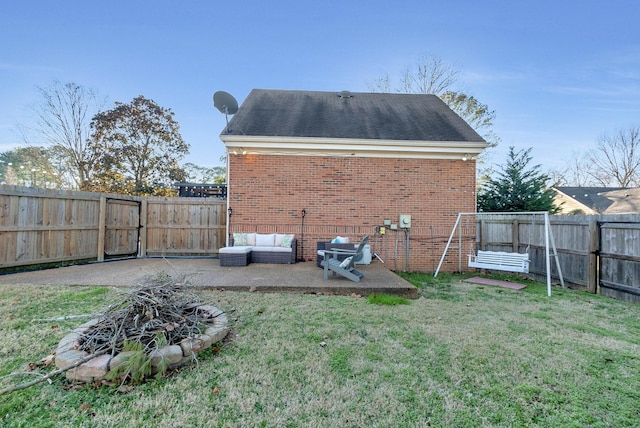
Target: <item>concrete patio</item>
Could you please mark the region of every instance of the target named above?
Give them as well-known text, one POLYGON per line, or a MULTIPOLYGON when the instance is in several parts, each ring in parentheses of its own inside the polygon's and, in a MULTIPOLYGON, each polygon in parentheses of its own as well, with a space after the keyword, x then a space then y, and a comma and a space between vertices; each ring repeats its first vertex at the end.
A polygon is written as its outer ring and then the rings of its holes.
POLYGON ((339 276, 329 276, 328 280, 323 280, 323 271, 313 262, 304 262, 293 264, 252 264, 242 267, 221 267, 218 260, 214 258, 140 258, 79 265, 43 270, 0 275, 0 284, 99 286, 113 286, 124 287, 135 286, 147 275, 163 272, 172 275, 186 274, 189 282, 192 287, 238 291, 320 293, 324 294, 347 295, 354 293, 361 295, 380 293, 398 295, 410 298, 417 298, 417 289, 412 285, 389 270, 382 263, 375 261, 369 265, 359 265, 358 269, 367 275, 359 284, 339 276))

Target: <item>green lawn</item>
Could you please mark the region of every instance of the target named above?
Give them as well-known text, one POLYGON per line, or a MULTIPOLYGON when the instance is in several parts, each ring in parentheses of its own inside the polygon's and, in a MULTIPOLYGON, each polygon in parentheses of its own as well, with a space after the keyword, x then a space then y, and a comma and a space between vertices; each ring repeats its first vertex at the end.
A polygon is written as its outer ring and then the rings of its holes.
MULTIPOLYGON (((104 427, 382 427, 467 426, 614 427, 637 426, 640 419, 640 306, 571 290, 555 289, 549 299, 545 284, 532 282, 522 291, 463 283, 458 276, 441 275, 436 279, 426 275, 411 274, 406 276, 419 287, 420 299, 404 304, 377 304, 375 299, 294 294, 237 293, 216 291, 198 292, 202 300, 226 310, 233 321, 233 339, 218 352, 204 356, 197 365, 186 367, 164 379, 151 381, 128 392, 118 392, 115 387, 73 386, 62 377, 0 397, 0 426, 14 427, 79 426, 104 427)), ((27 370, 28 362, 36 362, 53 351, 63 335, 85 320, 39 323, 31 319, 98 312, 117 299, 122 290, 103 288, 11 286, 0 285, 0 376, 27 370)), ((0 388, 35 377, 2 378, 0 388)))

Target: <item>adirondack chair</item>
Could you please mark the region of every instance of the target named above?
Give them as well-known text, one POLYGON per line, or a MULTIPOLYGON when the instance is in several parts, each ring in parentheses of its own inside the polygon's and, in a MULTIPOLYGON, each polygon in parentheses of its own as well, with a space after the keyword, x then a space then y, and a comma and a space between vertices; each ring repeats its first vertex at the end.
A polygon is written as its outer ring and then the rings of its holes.
POLYGON ((329 271, 333 272, 333 277, 337 274, 345 277, 355 282, 358 282, 366 276, 361 272, 355 269, 355 262, 359 255, 361 255, 365 246, 368 241, 369 237, 365 236, 360 243, 357 248, 353 250, 335 249, 330 248, 325 250, 325 257, 321 264, 324 269, 324 280, 328 280, 329 271), (338 255, 350 255, 343 261, 338 260, 338 255))

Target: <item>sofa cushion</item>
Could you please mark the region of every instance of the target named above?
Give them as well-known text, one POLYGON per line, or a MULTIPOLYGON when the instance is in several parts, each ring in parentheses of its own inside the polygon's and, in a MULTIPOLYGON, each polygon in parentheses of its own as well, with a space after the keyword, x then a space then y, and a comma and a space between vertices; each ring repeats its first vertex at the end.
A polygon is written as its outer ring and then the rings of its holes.
POLYGON ((257 233, 256 236, 256 246, 261 247, 273 247, 275 244, 275 234, 263 234, 257 233))
POLYGON ((256 233, 247 233, 247 244, 245 245, 254 246, 256 245, 256 233))
POLYGON ((271 247, 267 247, 256 246, 252 247, 252 252, 264 252, 262 253, 270 252, 274 252, 291 253, 293 248, 289 247, 277 247, 275 246, 271 247))

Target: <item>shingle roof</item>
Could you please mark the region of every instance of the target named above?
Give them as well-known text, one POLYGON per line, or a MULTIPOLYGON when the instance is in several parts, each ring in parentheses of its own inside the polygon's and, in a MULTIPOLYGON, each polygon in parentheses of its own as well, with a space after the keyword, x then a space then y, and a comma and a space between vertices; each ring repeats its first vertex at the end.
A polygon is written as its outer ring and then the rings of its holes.
POLYGON ((335 138, 389 140, 430 141, 485 142, 482 138, 462 119, 447 106, 441 99, 434 95, 411 94, 367 93, 349 93, 342 96, 337 92, 253 89, 229 122, 229 133, 226 127, 221 134, 230 135, 335 138))
POLYGON ((613 203, 613 201, 604 195, 608 192, 626 189, 622 187, 566 187, 554 187, 559 191, 591 209, 597 212, 602 213, 606 211, 613 203))

